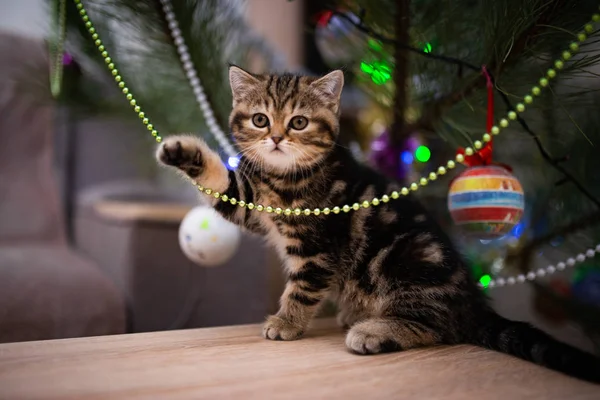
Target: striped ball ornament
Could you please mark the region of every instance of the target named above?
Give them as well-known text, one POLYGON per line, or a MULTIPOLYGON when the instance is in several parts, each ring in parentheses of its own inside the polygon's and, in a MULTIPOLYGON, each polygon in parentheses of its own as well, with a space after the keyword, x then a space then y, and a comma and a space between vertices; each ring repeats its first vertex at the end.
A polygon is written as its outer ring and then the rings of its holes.
POLYGON ((519 223, 524 211, 524 194, 520 182, 505 168, 498 166, 477 166, 466 169, 451 183, 448 198, 448 207, 454 222, 458 225, 468 234, 483 239, 492 239, 500 237, 511 231, 515 225, 519 223))

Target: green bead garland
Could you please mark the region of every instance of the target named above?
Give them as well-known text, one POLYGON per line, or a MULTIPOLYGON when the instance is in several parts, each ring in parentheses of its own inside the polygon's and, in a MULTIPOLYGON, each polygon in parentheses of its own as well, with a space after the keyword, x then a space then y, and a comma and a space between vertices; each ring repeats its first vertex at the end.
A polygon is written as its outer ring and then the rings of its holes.
POLYGON ((145 114, 137 104, 137 102, 121 76, 113 61, 98 35, 87 13, 81 0, 74 0, 76 7, 79 11, 79 15, 81 16, 86 28, 91 35, 95 45, 103 58, 108 69, 132 107, 144 124, 147 125, 153 136, 158 143, 162 142, 162 138, 155 129, 150 129, 153 125, 149 124, 149 120, 145 118, 145 114))

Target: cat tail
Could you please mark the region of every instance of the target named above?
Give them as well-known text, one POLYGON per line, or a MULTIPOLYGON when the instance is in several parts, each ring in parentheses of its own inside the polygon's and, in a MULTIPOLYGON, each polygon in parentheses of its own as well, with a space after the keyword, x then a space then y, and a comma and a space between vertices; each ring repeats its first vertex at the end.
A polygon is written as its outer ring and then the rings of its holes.
POLYGON ((553 370, 558 371, 570 376, 591 382, 600 383, 600 358, 558 341, 540 330, 524 322, 511 321, 491 312, 482 319, 482 324, 476 331, 469 343, 514 356, 553 370))

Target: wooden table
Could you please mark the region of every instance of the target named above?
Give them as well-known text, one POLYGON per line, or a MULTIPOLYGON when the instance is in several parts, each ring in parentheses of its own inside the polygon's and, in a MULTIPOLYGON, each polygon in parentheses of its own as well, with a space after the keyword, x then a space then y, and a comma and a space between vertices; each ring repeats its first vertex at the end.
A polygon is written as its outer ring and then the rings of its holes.
POLYGON ((259 336, 260 327, 255 325, 61 340, 0 345, 0 399, 146 399, 330 399, 393 400, 406 398, 429 399, 600 399, 600 386, 581 382, 504 355, 469 346, 441 347, 375 356, 359 356, 348 353, 344 348, 342 332, 329 319, 315 322, 305 339, 293 342, 268 342, 259 336))

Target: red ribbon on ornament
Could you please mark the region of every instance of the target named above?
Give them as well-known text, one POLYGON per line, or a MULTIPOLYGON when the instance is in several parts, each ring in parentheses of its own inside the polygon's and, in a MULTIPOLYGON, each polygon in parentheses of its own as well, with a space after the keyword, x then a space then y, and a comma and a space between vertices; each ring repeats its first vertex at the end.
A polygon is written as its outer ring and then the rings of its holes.
MULTIPOLYGON (((481 149, 470 156, 465 154, 465 149, 460 147, 456 154, 462 154, 465 158, 463 163, 469 167, 478 166, 483 166, 492 164, 492 160, 493 144, 491 139, 489 142, 485 143, 481 149)), ((482 73, 486 79, 487 83, 487 92, 488 96, 487 103, 487 115, 486 132, 490 135, 494 120, 494 85, 491 77, 487 70, 485 64, 482 68, 482 73)))
POLYGON ((317 14, 314 18, 314 19, 319 27, 326 27, 329 23, 333 15, 333 12, 329 10, 325 10, 317 14))

